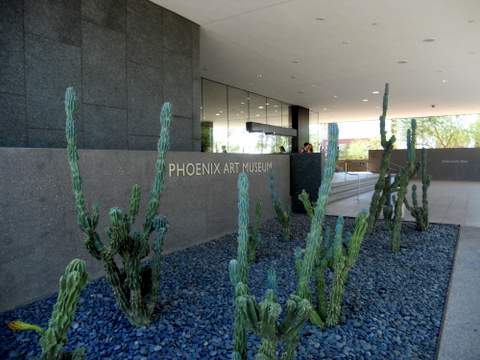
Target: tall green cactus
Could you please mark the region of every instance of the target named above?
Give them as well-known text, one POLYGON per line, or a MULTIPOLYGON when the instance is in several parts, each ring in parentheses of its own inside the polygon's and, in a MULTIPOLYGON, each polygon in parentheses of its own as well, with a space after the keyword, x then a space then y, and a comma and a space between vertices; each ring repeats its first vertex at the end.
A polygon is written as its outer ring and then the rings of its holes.
POLYGON ((308 193, 304 191, 299 195, 299 199, 303 204, 311 220, 310 231, 307 237, 307 245, 305 250, 296 249, 296 265, 298 281, 297 294, 304 299, 312 299, 313 295, 310 287, 312 274, 315 282, 316 306, 312 309, 310 320, 315 324, 321 327, 337 325, 339 321, 343 302, 345 285, 348 277, 348 273, 355 263, 367 228, 368 216, 367 212, 361 212, 357 217, 353 233, 344 237, 343 232, 344 217, 338 217, 335 231, 333 235, 328 228, 323 232, 323 224, 326 206, 333 176, 337 151, 338 131, 335 123, 329 127, 329 143, 326 166, 319 191, 319 198, 315 205, 311 203, 308 193), (331 286, 327 287, 326 271, 329 267, 333 274, 333 280, 331 286))
POLYGON ((391 136, 389 140, 387 140, 386 129, 386 119, 388 107, 389 93, 389 84, 386 82, 383 98, 382 114, 379 118, 380 126, 381 144, 383 148, 383 152, 379 172, 379 176, 375 186, 370 205, 367 230, 370 234, 374 229, 375 225, 387 200, 387 195, 384 190, 387 184, 388 178, 387 174, 389 174, 391 158, 394 146, 396 140, 394 135, 391 136))
POLYGON ((383 194, 386 194, 387 199, 384 205, 383 212, 385 222, 390 231, 391 249, 395 252, 400 251, 402 216, 402 207, 406 197, 408 185, 417 172, 419 165, 416 160, 416 119, 411 119, 411 127, 407 132, 407 162, 406 166, 400 169, 392 184, 387 184, 383 194))
POLYGON ((422 185, 422 206, 419 206, 417 198, 417 187, 414 183, 412 186, 412 204, 410 205, 406 197, 404 203, 407 209, 416 220, 416 224, 417 230, 423 231, 427 230, 429 224, 428 201, 428 188, 430 185, 430 177, 427 173, 427 160, 426 149, 422 148, 421 152, 420 173, 422 185))
POLYGON ((67 342, 67 333, 72 322, 74 320, 78 301, 80 293, 87 283, 88 276, 85 267, 85 262, 78 259, 74 259, 69 263, 59 281, 59 291, 47 329, 45 330, 39 326, 19 321, 9 322, 8 327, 13 330, 35 330, 40 336, 39 343, 42 350, 41 360, 63 360, 67 359, 80 360, 84 358, 84 349, 76 349, 69 353, 62 352, 63 348, 67 342))
POLYGON ((85 233, 85 244, 87 249, 92 256, 103 263, 107 279, 111 285, 117 304, 132 325, 136 326, 147 325, 150 321, 159 296, 161 254, 164 238, 168 227, 166 218, 158 215, 159 199, 164 187, 165 179, 165 166, 166 156, 169 146, 169 131, 172 117, 170 103, 165 103, 162 108, 160 116, 161 128, 155 170, 155 175, 149 197, 143 225, 143 229, 133 229, 135 219, 138 214, 141 193, 138 185, 133 185, 127 214, 118 208, 110 208, 109 215, 111 224, 107 231, 110 244, 106 245, 101 241, 96 229, 99 217, 99 205, 93 205, 92 210, 88 211, 85 203, 78 163, 79 157, 76 145, 76 133, 74 124, 75 96, 74 89, 70 87, 66 89, 65 100, 67 150, 72 179, 72 184, 77 215, 77 220, 81 230, 85 233), (152 232, 155 232, 153 243, 153 254, 150 267, 142 268, 142 260, 146 259, 150 252, 150 239, 152 232), (117 254, 121 258, 123 266, 119 267, 114 259, 117 254))
MULTIPOLYGON (((323 240, 321 243, 315 263, 314 270, 316 301, 313 305, 318 316, 322 321, 318 324, 322 327, 326 326, 330 327, 338 324, 340 318, 343 301, 344 288, 348 278, 348 273, 355 263, 360 251, 360 247, 366 232, 368 216, 369 215, 363 211, 357 216, 353 233, 343 237, 343 227, 344 221, 343 217, 338 217, 334 235, 328 227, 324 232, 323 240), (329 290, 326 271, 329 267, 333 275, 333 280, 329 290)), ((308 215, 312 218, 314 214, 314 209, 306 192, 302 192, 299 197, 306 209, 308 215)), ((298 250, 296 255, 299 256, 298 250)))
POLYGON ((268 288, 264 298, 259 304, 248 288, 248 273, 249 269, 247 245, 248 239, 248 209, 249 205, 248 194, 248 176, 244 173, 240 173, 238 180, 238 192, 239 196, 238 207, 239 211, 238 220, 238 239, 237 258, 230 261, 229 268, 230 279, 235 290, 234 331, 234 346, 232 358, 236 360, 247 360, 247 332, 251 331, 261 338, 261 343, 256 355, 256 359, 272 360, 277 359, 277 347, 280 342, 284 342, 285 346, 281 356, 282 360, 294 359, 295 355, 296 345, 300 330, 308 319, 312 308, 309 301, 292 294, 287 301, 285 317, 282 321, 278 320, 283 309, 277 300, 276 287, 276 276, 274 271, 270 271, 268 277, 268 288))
POLYGON ((291 211, 290 206, 284 207, 281 200, 277 190, 276 189, 275 179, 273 171, 270 171, 269 176, 269 185, 271 193, 273 206, 277 219, 280 224, 282 228, 282 235, 284 240, 289 240, 291 237, 290 223, 291 219, 291 211))
POLYGON ((255 205, 255 214, 254 223, 252 227, 249 235, 248 246, 248 258, 250 263, 254 263, 256 260, 256 255, 257 249, 261 241, 261 237, 260 228, 262 221, 262 205, 260 201, 257 201, 255 205))

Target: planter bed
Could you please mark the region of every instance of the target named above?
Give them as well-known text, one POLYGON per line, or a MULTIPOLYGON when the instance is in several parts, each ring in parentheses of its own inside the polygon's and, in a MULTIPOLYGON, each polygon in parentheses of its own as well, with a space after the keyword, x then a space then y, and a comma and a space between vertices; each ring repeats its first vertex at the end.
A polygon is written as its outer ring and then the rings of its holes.
MULTIPOLYGON (((323 331, 311 325, 304 327, 297 359, 434 359, 436 352, 450 275, 459 228, 453 225, 432 224, 426 233, 416 231, 413 223, 405 223, 402 229, 402 250, 397 254, 390 253, 388 235, 381 223, 373 234, 365 238, 356 266, 350 273, 345 296, 342 325, 323 331)), ((228 276, 228 263, 236 254, 236 242, 235 233, 205 244, 165 256, 162 265, 162 288, 161 301, 156 320, 147 328, 133 328, 116 308, 110 288, 104 279, 94 281, 83 291, 75 320, 69 333, 68 347, 85 347, 88 359, 230 359, 232 346, 232 288, 228 276)), ((256 296, 263 296, 268 268, 276 268, 280 300, 284 304, 286 294, 294 290, 294 271, 293 248, 303 243, 309 224, 307 216, 294 216, 292 224, 293 242, 281 241, 281 229, 274 220, 266 221, 262 228, 263 242, 257 254, 258 262, 251 267, 249 285, 256 296)), ((34 332, 11 332, 3 325, 0 329, 0 358, 30 358, 38 353, 37 336, 34 332)), ((52 296, 47 299, 1 314, 0 319, 2 323, 17 319, 42 325, 48 321, 56 297, 52 296)), ((252 350, 259 341, 251 335, 250 340, 252 350)), ((352 219, 346 219, 346 228, 351 227, 352 219)), ((329 217, 326 221, 333 225, 335 218, 329 217)))

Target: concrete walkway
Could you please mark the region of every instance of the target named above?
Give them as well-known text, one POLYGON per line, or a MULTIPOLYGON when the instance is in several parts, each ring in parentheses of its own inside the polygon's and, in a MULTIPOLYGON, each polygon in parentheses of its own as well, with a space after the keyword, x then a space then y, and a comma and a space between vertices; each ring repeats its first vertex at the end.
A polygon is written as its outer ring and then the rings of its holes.
POLYGON ((480 228, 463 226, 461 230, 449 291, 438 356, 438 360, 480 360, 480 228))
MULTIPOLYGON (((457 224, 461 225, 460 236, 458 242, 454 265, 450 281, 450 285, 438 352, 438 360, 480 360, 480 182, 467 182, 433 181, 429 190, 430 222, 457 224)), ((372 192, 360 195, 359 199, 350 198, 329 204, 327 208, 327 214, 334 215, 355 216, 362 209, 368 209, 372 192)), ((408 213, 405 218, 409 220, 413 220, 408 213)))

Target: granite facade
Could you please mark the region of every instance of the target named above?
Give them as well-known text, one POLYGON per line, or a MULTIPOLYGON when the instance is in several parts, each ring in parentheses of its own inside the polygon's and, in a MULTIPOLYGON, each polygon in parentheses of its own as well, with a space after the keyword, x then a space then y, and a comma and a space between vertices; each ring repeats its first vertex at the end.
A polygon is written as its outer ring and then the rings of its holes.
POLYGON ((155 150, 159 132, 159 112, 164 101, 172 102, 174 115, 179 118, 172 140, 172 150, 199 151, 200 107, 199 46, 199 26, 184 18, 147 0, 24 0, 1 0, 2 16, 0 20, 0 102, 4 105, 0 112, 0 146, 31 147, 65 147, 63 98, 66 86, 75 86, 79 103, 76 116, 80 147, 94 149, 155 150))
MULTIPOLYGON (((86 259, 91 280, 103 275, 102 265, 88 254, 84 246, 83 236, 76 222, 70 176, 65 149, 2 148, 0 152, 0 178, 0 226, 2 230, 2 246, 0 250, 0 311, 12 308, 52 294, 57 289, 59 276, 72 258, 86 259)), ((289 155, 275 155, 216 154, 197 152, 170 152, 167 157, 167 169, 174 163, 179 171, 168 171, 165 190, 160 199, 160 213, 166 215, 170 225, 167 235, 164 249, 166 253, 205 242, 236 230, 238 213, 236 184, 238 173, 243 170, 243 165, 270 164, 277 177, 277 189, 284 203, 289 202, 289 155), (218 164, 219 171, 199 174, 191 164, 214 164, 218 164)), ((108 208, 115 207, 127 208, 132 184, 139 184, 142 190, 141 211, 144 210, 153 177, 156 155, 155 151, 101 150, 80 150, 80 168, 86 200, 89 207, 96 201, 100 206, 99 236, 105 240, 105 229, 108 225, 108 208)), ((274 217, 266 170, 271 167, 256 167, 249 166, 250 213, 252 220, 254 215, 254 205, 257 200, 263 202, 263 220, 274 217)), ((136 224, 140 227, 143 217, 141 213, 136 224)))

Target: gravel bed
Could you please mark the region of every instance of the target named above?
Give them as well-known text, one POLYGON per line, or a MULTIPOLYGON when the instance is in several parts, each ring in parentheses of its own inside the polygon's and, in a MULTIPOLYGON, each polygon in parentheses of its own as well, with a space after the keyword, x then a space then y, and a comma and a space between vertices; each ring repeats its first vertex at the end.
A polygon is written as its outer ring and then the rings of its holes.
MULTIPOLYGON (((424 233, 416 231, 413 224, 406 222, 402 228, 402 250, 395 254, 390 252, 387 232, 381 223, 373 234, 365 238, 357 264, 350 274, 345 296, 342 325, 323 331, 311 325, 305 326, 298 354, 298 359, 434 359, 437 345, 459 226, 434 224, 424 233)), ((94 281, 82 293, 76 318, 69 333, 69 346, 86 348, 87 359, 230 359, 232 346, 232 287, 228 278, 228 261, 235 256, 236 247, 235 233, 205 244, 164 256, 161 300, 156 320, 149 327, 135 328, 128 323, 116 307, 111 290, 105 279, 94 281)), ((274 220, 266 221, 262 228, 263 241, 258 253, 258 262, 251 267, 249 285, 255 295, 260 296, 264 293, 267 269, 276 268, 281 302, 285 301, 286 295, 294 289, 294 272, 293 249, 303 243, 309 222, 306 216, 295 215, 292 225, 293 242, 281 241, 281 229, 274 220)), ((4 326, 0 326, 0 358, 30 358, 38 354, 37 335, 32 332, 11 332, 4 326)), ((52 297, 0 315, 1 324, 17 319, 46 326, 56 296, 52 297)), ((259 340, 251 335, 249 342, 253 351, 259 340)), ((346 219, 346 228, 351 227, 352 219, 346 219)), ((330 217, 326 221, 333 224, 336 218, 330 217)))

